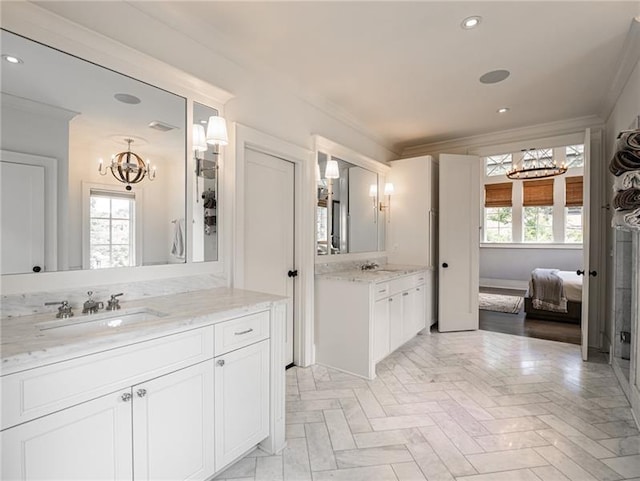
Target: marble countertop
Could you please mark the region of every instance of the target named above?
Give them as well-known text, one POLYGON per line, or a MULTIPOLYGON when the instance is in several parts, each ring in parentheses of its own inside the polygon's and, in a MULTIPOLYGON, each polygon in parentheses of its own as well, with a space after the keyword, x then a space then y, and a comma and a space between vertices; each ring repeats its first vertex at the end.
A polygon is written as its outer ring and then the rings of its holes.
MULTIPOLYGON (((145 308, 161 314, 163 316, 110 328, 106 322, 79 329, 68 328, 41 330, 39 325, 44 322, 56 321, 54 305, 51 313, 0 319, 1 375, 10 373, 130 344, 209 325, 260 310, 269 309, 274 303, 286 301, 282 297, 245 290, 226 288, 215 288, 172 295, 153 297, 132 301, 121 301, 122 310, 118 311, 101 311, 94 316, 98 319, 111 314, 126 313, 137 308, 145 308)), ((81 314, 77 309, 70 321, 76 322, 85 318, 91 319, 91 315, 81 314)))
POLYGON ((351 269, 342 271, 338 271, 317 275, 317 279, 326 279, 355 282, 374 283, 383 282, 407 275, 425 271, 430 269, 424 266, 387 264, 371 270, 351 269))

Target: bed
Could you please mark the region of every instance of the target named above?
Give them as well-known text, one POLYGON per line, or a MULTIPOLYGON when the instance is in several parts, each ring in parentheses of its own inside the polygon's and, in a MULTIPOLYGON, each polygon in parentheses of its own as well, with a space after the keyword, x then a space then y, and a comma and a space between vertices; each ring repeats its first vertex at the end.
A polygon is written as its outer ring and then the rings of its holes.
POLYGON ((574 271, 564 271, 544 269, 534 269, 525 298, 525 312, 527 317, 544 320, 581 323, 582 298, 582 276, 580 276, 574 271), (555 281, 561 286, 566 305, 563 301, 560 306, 549 305, 544 302, 540 302, 540 295, 536 296, 536 290, 533 288, 537 287, 539 292, 544 291, 548 284, 543 284, 550 279, 555 281))

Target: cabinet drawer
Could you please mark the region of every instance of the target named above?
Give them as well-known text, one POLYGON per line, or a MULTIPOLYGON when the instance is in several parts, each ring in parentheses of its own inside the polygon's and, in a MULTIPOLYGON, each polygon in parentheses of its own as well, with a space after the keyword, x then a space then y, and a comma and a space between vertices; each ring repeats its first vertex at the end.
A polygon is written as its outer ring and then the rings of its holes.
POLYGON ((261 312, 220 323, 215 325, 215 355, 218 356, 262 340, 269 338, 269 324, 270 316, 269 311, 261 312))
POLYGON ((427 273, 425 272, 422 272, 412 275, 413 279, 413 287, 422 285, 426 283, 426 279, 427 273))
POLYGON ((382 299, 389 296, 389 284, 390 283, 387 282, 383 283, 379 283, 374 285, 374 299, 377 300, 382 299))
POLYGON ((1 377, 3 401, 1 410, 2 416, 1 430, 9 427, 144 381, 200 362, 213 357, 213 326, 185 332, 81 357, 1 377))
POLYGON ((393 280, 389 282, 390 286, 390 294, 394 294, 405 291, 414 287, 414 280, 413 276, 404 276, 393 280))

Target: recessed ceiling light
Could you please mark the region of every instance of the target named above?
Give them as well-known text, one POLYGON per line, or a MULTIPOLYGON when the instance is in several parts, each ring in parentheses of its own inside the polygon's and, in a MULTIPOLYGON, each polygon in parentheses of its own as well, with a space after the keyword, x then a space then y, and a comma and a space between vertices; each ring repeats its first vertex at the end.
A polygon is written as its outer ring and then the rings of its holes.
POLYGON ((138 104, 142 101, 139 98, 133 95, 125 93, 118 93, 114 95, 115 99, 123 103, 128 104, 135 105, 133 104, 138 104))
POLYGON ((497 113, 501 114, 504 113, 508 112, 510 109, 507 107, 502 107, 497 110, 497 113))
POLYGON ((2 58, 6 61, 13 64, 20 64, 24 62, 18 57, 10 55, 2 55, 2 58))
POLYGON ((464 29, 470 29, 474 28, 479 25, 482 17, 478 16, 471 16, 466 18, 462 21, 461 26, 464 29))
POLYGON ((498 70, 490 71, 481 76, 479 79, 480 82, 486 84, 492 84, 500 82, 504 80, 510 76, 510 72, 507 70, 500 69, 498 70))

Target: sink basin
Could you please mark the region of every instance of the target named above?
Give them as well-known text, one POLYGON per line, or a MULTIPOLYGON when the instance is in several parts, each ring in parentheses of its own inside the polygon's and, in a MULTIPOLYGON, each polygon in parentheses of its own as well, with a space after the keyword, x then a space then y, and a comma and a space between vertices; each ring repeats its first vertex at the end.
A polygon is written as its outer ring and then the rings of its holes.
POLYGON ((59 319, 52 321, 48 321, 36 324, 40 331, 46 331, 49 333, 68 333, 89 332, 94 330, 111 329, 127 326, 141 322, 160 318, 166 316, 166 314, 155 310, 144 307, 140 307, 87 315, 83 314, 65 319, 59 319))

